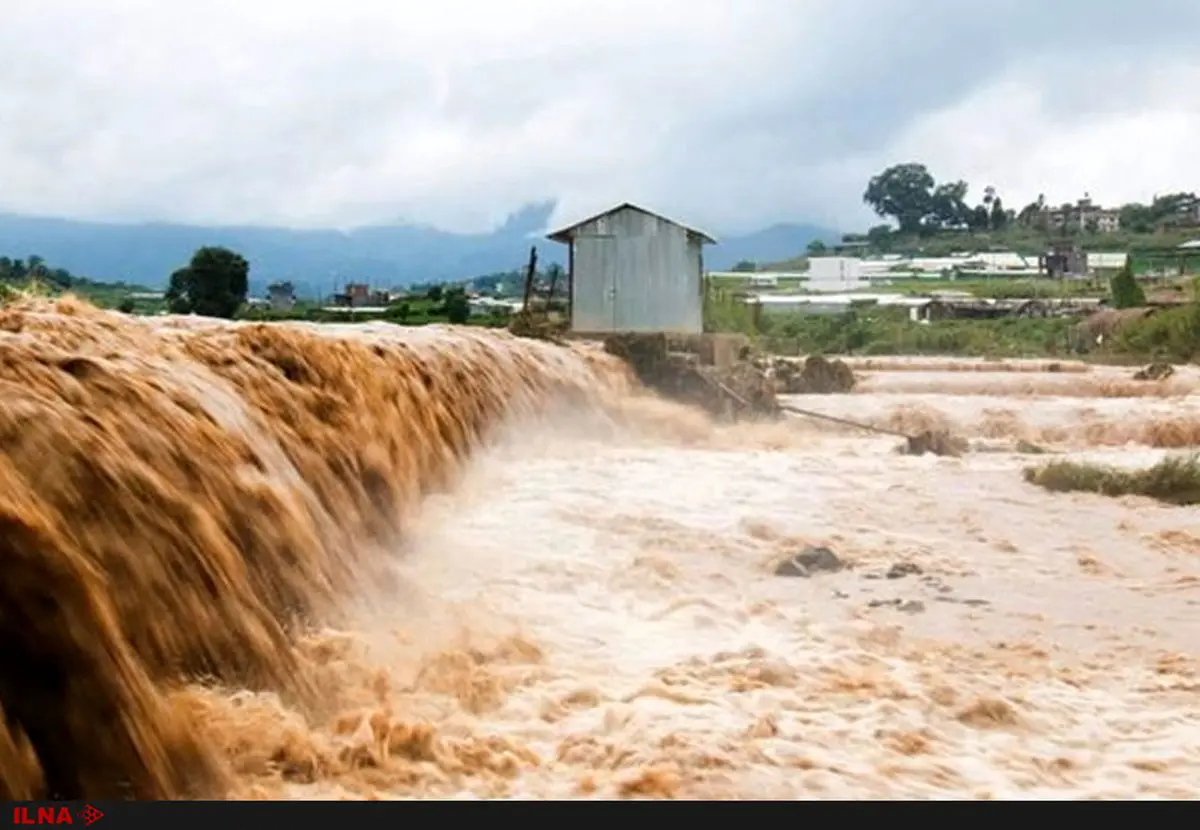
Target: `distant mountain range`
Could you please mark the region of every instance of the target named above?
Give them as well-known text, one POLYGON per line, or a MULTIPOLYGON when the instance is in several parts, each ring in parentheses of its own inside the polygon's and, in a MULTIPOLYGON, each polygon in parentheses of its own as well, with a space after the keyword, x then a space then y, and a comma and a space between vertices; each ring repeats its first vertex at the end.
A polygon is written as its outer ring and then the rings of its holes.
MULTIPOLYGON (((565 248, 542 237, 554 204, 531 205, 512 215, 502 227, 488 234, 458 234, 418 225, 368 227, 345 232, 330 230, 303 231, 260 227, 210 227, 164 224, 116 224, 0 214, 0 256, 19 257, 38 255, 51 265, 97 281, 128 283, 163 288, 172 272, 186 263, 197 247, 217 244, 236 250, 251 262, 251 292, 261 293, 269 283, 287 278, 303 296, 324 295, 348 281, 363 281, 380 288, 434 281, 462 280, 523 267, 531 245, 537 245, 540 263, 564 262, 565 248)), ((751 234, 726 238, 705 250, 706 267, 723 271, 744 260, 767 262, 784 260, 802 253, 811 240, 838 241, 839 232, 806 224, 780 224, 751 234)))

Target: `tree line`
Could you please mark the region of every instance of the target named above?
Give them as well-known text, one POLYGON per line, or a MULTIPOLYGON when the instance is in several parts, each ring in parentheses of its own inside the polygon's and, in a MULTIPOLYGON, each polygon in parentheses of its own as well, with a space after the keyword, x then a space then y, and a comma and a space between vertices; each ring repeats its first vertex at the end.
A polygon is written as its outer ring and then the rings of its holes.
MULTIPOLYGON (((939 183, 924 164, 909 162, 889 167, 870 179, 862 196, 863 201, 880 217, 893 220, 900 233, 914 235, 932 235, 942 231, 999 231, 1013 225, 1033 230, 1048 231, 1048 205, 1043 193, 1019 210, 1008 209, 993 184, 984 187, 979 202, 973 205, 966 199, 970 188, 967 182, 960 180, 939 183)), ((1150 204, 1130 203, 1119 208, 1122 229, 1136 233, 1148 233, 1163 227, 1196 201, 1196 193, 1178 192, 1155 197, 1150 204)), ((890 234, 894 230, 888 225, 879 225, 867 233, 868 242, 890 234)), ((1060 208, 1068 210, 1074 206, 1065 202, 1060 208)))
POLYGON ((17 284, 24 284, 32 282, 39 282, 58 289, 64 290, 77 286, 90 286, 99 284, 85 278, 77 276, 66 269, 58 267, 50 267, 41 256, 31 255, 25 258, 13 258, 0 255, 0 283, 17 284))
MULTIPOLYGON (((172 273, 165 296, 170 310, 175 313, 193 313, 230 318, 245 301, 248 291, 249 264, 239 255, 225 248, 207 247, 198 250, 188 265, 172 273)), ((75 289, 120 288, 128 287, 124 282, 105 283, 78 276, 63 268, 49 266, 41 256, 31 255, 25 258, 0 257, 0 283, 19 285, 39 283, 60 291, 75 289)), ((120 311, 132 311, 132 300, 127 298, 121 305, 120 311)))
MULTIPOLYGON (((242 255, 225 247, 207 246, 197 250, 187 264, 171 273, 164 295, 167 310, 174 314, 190 314, 229 319, 236 317, 246 303, 249 293, 250 264, 242 255)), ((465 288, 460 285, 424 285, 416 296, 392 304, 386 317, 401 322, 412 316, 415 320, 432 314, 454 324, 466 323, 470 316, 470 304, 465 288)), ((104 283, 77 276, 62 268, 51 268, 41 256, 33 255, 24 258, 0 257, 0 284, 21 285, 38 282, 58 291, 82 289, 128 288, 125 283, 104 283)), ((136 309, 133 298, 126 296, 117 306, 117 310, 131 314, 136 309)))
MULTIPOLYGON (((247 301, 249 281, 249 262, 238 253, 222 247, 206 247, 198 250, 188 264, 171 275, 165 296, 169 312, 179 314, 195 314, 212 317, 233 318, 247 301)), ((460 286, 431 285, 426 288, 424 298, 437 314, 453 324, 466 323, 470 316, 470 305, 465 289, 460 286)), ((406 300, 391 304, 386 317, 403 323, 413 312, 411 302, 406 300)))

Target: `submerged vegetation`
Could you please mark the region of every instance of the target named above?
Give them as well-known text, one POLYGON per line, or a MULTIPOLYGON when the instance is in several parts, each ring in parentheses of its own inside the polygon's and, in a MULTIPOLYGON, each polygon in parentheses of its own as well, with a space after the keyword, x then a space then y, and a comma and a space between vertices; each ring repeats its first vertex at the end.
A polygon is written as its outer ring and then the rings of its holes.
POLYGON ((1068 461, 1057 461, 1044 466, 1027 468, 1024 472, 1025 480, 1053 492, 1086 492, 1115 497, 1132 495, 1148 497, 1166 503, 1178 505, 1200 505, 1200 453, 1186 456, 1168 456, 1152 466, 1139 470, 1126 470, 1107 466, 1068 461))

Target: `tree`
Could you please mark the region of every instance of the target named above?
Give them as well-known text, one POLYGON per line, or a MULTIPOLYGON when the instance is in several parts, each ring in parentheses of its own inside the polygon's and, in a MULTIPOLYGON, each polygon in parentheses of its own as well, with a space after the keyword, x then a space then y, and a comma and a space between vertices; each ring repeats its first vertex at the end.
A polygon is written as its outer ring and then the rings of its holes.
POLYGON ((1143 290, 1134 277, 1132 269, 1132 257, 1127 257, 1124 267, 1112 278, 1110 285, 1110 298, 1112 307, 1120 309, 1145 306, 1146 300, 1143 290))
POLYGON ((925 166, 917 163, 906 163, 890 167, 871 179, 863 195, 863 201, 882 217, 894 218, 903 233, 914 233, 919 231, 924 221, 931 213, 933 196, 934 179, 925 166))
POLYGON ((441 284, 437 284, 430 287, 426 292, 426 296, 429 301, 435 303, 440 302, 443 298, 443 287, 441 284))
POLYGON ((135 304, 133 300, 127 297, 120 302, 117 307, 118 311, 124 314, 133 314, 135 310, 135 304))
POLYGON ((959 181, 937 185, 931 195, 931 219, 939 226, 943 228, 958 228, 968 224, 970 210, 965 201, 965 197, 968 190, 967 182, 959 181))
POLYGON ((1121 227, 1135 233, 1148 233, 1153 230, 1155 219, 1152 208, 1139 203, 1130 203, 1121 207, 1119 215, 1121 227))
POLYGON ((1155 223, 1174 219, 1194 201, 1196 197, 1194 193, 1188 192, 1178 192, 1155 197, 1150 207, 1155 223))
POLYGON ((26 277, 32 281, 40 283, 45 283, 49 275, 49 272, 42 257, 35 255, 30 255, 26 260, 26 277))
POLYGON ((171 276, 165 298, 172 313, 191 313, 211 317, 232 318, 247 297, 249 264, 241 255, 222 247, 203 247, 196 251, 189 265, 174 272, 171 276))
POLYGON ((822 256, 826 254, 828 249, 824 241, 817 239, 813 239, 808 244, 806 249, 808 256, 822 256))
POLYGON ((385 315, 387 319, 396 321, 402 323, 407 320, 411 312, 411 308, 409 302, 400 302, 389 306, 385 315))
POLYGON ((757 271, 757 265, 754 261, 743 260, 736 263, 731 269, 733 272, 746 273, 752 273, 757 271))
POLYGON ((444 303, 443 308, 447 318, 450 323, 459 325, 467 322, 470 316, 470 305, 465 290, 460 287, 454 287, 444 292, 444 303))
POLYGON ((33 254, 25 260, 0 257, 0 282, 21 282, 27 280, 39 280, 59 289, 66 289, 76 284, 85 285, 89 280, 74 277, 70 272, 62 268, 50 268, 42 257, 33 254))
POLYGON ((890 249, 892 240, 892 229, 889 225, 882 224, 871 227, 866 234, 866 239, 874 249, 882 252, 886 252, 890 249))
POLYGON ((1043 213, 1044 209, 1044 197, 1039 196, 1039 200, 1028 204, 1019 211, 1015 216, 1015 220, 1021 227, 1030 228, 1036 228, 1041 225, 1044 217, 1043 213))
POLYGON ((1002 230, 1007 225, 1008 215, 999 196, 995 196, 991 204, 990 221, 990 227, 995 230, 1002 230))

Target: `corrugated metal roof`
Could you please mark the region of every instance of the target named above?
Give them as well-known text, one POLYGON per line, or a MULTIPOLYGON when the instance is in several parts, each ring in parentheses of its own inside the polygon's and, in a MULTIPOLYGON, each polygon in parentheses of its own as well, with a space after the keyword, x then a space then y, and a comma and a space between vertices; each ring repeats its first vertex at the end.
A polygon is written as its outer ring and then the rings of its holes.
POLYGON ((572 233, 580 227, 601 218, 618 212, 622 210, 629 209, 651 216, 678 226, 710 244, 716 244, 717 240, 705 232, 678 222, 658 213, 629 202, 624 202, 614 207, 580 220, 547 235, 548 239, 565 244, 570 240, 572 233))

